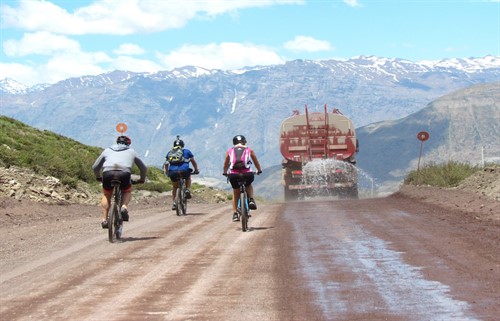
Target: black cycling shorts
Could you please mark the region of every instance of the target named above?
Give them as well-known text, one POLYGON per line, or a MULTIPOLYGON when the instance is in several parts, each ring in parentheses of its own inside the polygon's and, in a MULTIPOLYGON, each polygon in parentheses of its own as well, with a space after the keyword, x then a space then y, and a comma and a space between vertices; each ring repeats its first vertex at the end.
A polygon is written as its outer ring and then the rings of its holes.
POLYGON ((168 175, 172 182, 177 182, 180 180, 181 174, 184 179, 188 179, 189 178, 191 174, 191 170, 187 170, 189 171, 170 171, 169 170, 168 175))
POLYGON ((131 173, 124 171, 116 170, 112 170, 114 171, 107 171, 103 172, 103 177, 102 184, 104 189, 107 190, 112 190, 112 188, 111 181, 115 179, 120 180, 121 184, 120 183, 120 188, 122 191, 126 191, 130 188, 131 184, 131 173))
POLYGON ((236 174, 228 174, 229 181, 233 189, 239 189, 239 186, 238 181, 240 180, 244 180, 245 184, 244 182, 245 187, 247 187, 251 185, 254 180, 254 175, 253 171, 248 173, 236 174))

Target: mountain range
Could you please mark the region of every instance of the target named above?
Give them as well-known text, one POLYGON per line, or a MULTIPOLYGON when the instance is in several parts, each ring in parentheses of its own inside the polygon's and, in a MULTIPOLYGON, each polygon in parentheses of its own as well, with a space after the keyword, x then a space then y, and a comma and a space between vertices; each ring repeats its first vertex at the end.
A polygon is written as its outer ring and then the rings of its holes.
POLYGON ((369 56, 343 60, 310 61, 306 60, 293 60, 282 65, 260 66, 231 71, 209 70, 192 66, 153 73, 139 73, 116 71, 100 75, 66 79, 55 84, 41 84, 28 88, 11 79, 0 80, 1 114, 17 119, 37 128, 50 130, 92 146, 105 147, 111 145, 118 134, 115 129, 116 124, 123 122, 127 124, 133 146, 149 165, 160 166, 176 135, 180 135, 195 155, 202 173, 207 177, 220 177, 225 150, 230 146, 233 135, 244 134, 265 168, 273 178, 281 162, 278 131, 281 122, 296 110, 303 112, 305 104, 312 111, 321 111, 326 103, 329 110, 337 108, 352 120, 357 128, 360 145, 358 167, 380 185, 401 180, 405 171, 414 168, 420 146, 415 134, 422 130, 429 130, 431 138, 425 144, 425 160, 454 157, 455 147, 443 146, 445 141, 463 135, 467 145, 454 142, 464 149, 456 151, 456 155, 466 155, 465 160, 476 156, 480 145, 490 144, 490 137, 498 138, 498 127, 491 123, 491 136, 485 135, 482 129, 471 135, 460 121, 474 119, 472 126, 484 126, 483 114, 470 109, 484 99, 476 94, 469 102, 467 96, 478 91, 487 90, 494 102, 488 116, 493 122, 498 119, 498 82, 500 78, 500 57, 488 56, 482 58, 446 59, 436 62, 413 62, 401 59, 392 59, 369 56), (465 97, 451 99, 448 95, 461 90, 465 90, 465 97), (490 89, 477 89, 474 85, 489 83, 490 89), (455 108, 445 107, 453 101, 455 108))

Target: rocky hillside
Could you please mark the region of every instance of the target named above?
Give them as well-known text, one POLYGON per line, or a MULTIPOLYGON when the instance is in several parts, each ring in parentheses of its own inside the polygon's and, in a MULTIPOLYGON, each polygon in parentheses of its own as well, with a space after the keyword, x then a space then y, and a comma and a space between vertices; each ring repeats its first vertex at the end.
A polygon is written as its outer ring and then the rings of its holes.
MULTIPOLYGON (((36 174, 31 170, 13 166, 7 168, 0 166, 0 197, 14 199, 20 201, 27 200, 39 203, 66 205, 75 204, 81 204, 98 205, 102 194, 99 189, 84 182, 80 182, 76 188, 63 184, 60 179, 50 176, 45 176, 36 174)), ((193 190, 194 197, 193 201, 197 202, 220 203, 229 202, 229 192, 208 187, 202 187, 193 190)), ((133 192, 133 202, 140 202, 148 199, 163 198, 170 201, 171 196, 170 192, 162 193, 138 190, 133 192)))
POLYGON ((70 204, 80 203, 83 204, 98 204, 99 198, 97 191, 91 189, 88 184, 81 182, 77 188, 72 188, 69 186, 61 183, 60 179, 50 176, 44 176, 36 174, 33 171, 23 168, 13 166, 8 168, 0 167, 0 196, 8 197, 20 200, 26 199, 38 202, 47 203, 70 204))

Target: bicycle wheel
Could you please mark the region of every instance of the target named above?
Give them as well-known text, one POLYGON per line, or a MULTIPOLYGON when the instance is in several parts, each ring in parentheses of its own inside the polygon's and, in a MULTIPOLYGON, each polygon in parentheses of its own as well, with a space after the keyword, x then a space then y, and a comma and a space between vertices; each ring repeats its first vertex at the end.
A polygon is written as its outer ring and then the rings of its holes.
POLYGON ((109 208, 107 217, 108 225, 108 238, 109 242, 113 243, 115 238, 117 215, 118 217, 116 202, 115 196, 116 194, 116 190, 114 190, 110 200, 109 208))
POLYGON ((176 206, 176 215, 179 216, 181 215, 181 211, 182 197, 182 192, 181 186, 179 186, 176 192, 175 202, 176 206))
POLYGON ((248 208, 246 205, 247 203, 246 194, 247 193, 243 192, 240 194, 240 198, 239 203, 241 211, 241 215, 242 231, 244 232, 248 230, 248 208))
POLYGON ((122 220, 120 209, 121 211, 121 197, 118 197, 117 201, 114 203, 116 204, 115 213, 115 239, 117 240, 121 239, 123 226, 123 218, 122 220))
POLYGON ((186 191, 186 187, 185 182, 183 179, 182 186, 182 190, 181 207, 181 211, 183 215, 186 215, 187 209, 187 204, 186 191))
POLYGON ((182 215, 186 215, 187 209, 187 200, 185 196, 183 196, 181 202, 181 211, 182 215))

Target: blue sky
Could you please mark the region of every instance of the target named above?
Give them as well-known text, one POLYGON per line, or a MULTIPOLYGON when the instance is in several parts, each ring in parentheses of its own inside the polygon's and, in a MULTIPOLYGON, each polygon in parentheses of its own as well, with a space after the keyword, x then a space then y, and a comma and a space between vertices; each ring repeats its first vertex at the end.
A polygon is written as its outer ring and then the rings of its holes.
POLYGON ((190 65, 211 69, 233 70, 246 66, 279 64, 296 59, 324 60, 329 59, 347 59, 362 55, 404 59, 416 62, 449 58, 483 57, 487 55, 500 56, 500 0, 253 0, 107 0, 85 1, 1 0, 0 40, 1 46, 0 79, 10 78, 29 86, 40 83, 53 83, 67 78, 88 75, 95 75, 119 69, 140 72, 152 72, 190 65))

